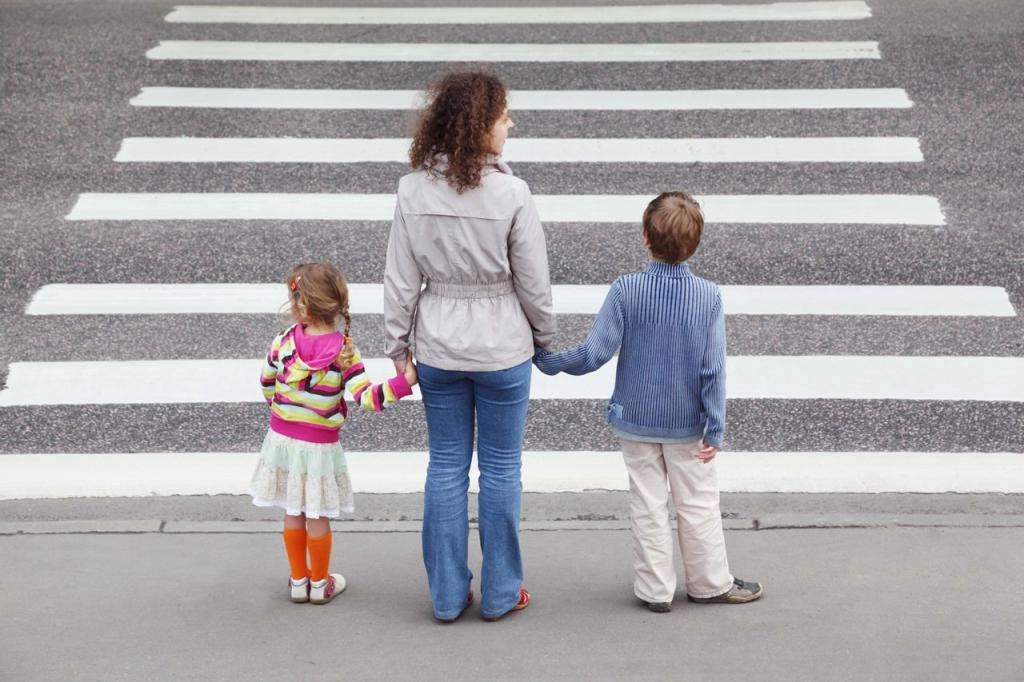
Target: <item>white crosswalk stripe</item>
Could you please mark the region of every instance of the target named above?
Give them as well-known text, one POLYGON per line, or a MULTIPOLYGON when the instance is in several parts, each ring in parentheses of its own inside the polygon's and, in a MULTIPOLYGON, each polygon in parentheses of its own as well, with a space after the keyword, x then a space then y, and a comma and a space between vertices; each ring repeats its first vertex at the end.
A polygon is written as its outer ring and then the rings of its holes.
MULTIPOLYGON (((514 111, 647 111, 857 109, 899 109, 913 107, 913 102, 903 88, 822 88, 815 89, 623 90, 514 90, 509 93, 509 108, 514 111)), ((423 92, 412 90, 358 90, 188 87, 144 87, 129 103, 141 107, 225 108, 260 109, 401 110, 413 110, 422 103, 423 92)))
POLYGON ((166 21, 176 23, 308 24, 561 24, 721 22, 742 21, 813 21, 866 19, 872 15, 869 7, 863 1, 826 1, 822 2, 789 2, 729 5, 719 4, 659 4, 630 6, 506 7, 293 7, 204 5, 200 6, 179 6, 166 17, 166 21))
MULTIPOLYGON (((275 191, 214 191, 249 187, 242 174, 284 171, 253 164, 333 164, 324 171, 360 172, 352 163, 406 163, 409 139, 352 137, 323 125, 308 136, 274 137, 293 110, 347 112, 338 119, 374 121, 381 111, 408 112, 421 106, 424 94, 401 71, 416 64, 513 63, 518 86, 508 94, 512 111, 554 112, 542 121, 571 120, 580 112, 642 112, 645 123, 614 136, 573 122, 562 137, 531 137, 523 125, 508 142, 505 157, 512 163, 589 165, 565 194, 536 193, 539 214, 550 230, 580 231, 583 253, 626 224, 634 230, 652 193, 623 178, 635 164, 663 164, 644 171, 708 191, 699 197, 710 226, 737 224, 736 235, 750 250, 764 249, 760 227, 783 234, 873 230, 879 239, 926 236, 948 220, 933 190, 891 163, 919 169, 929 162, 905 109, 915 107, 913 83, 893 83, 876 70, 888 47, 873 40, 877 26, 867 2, 808 2, 520 7, 303 7, 188 5, 173 8, 146 57, 171 86, 136 83, 135 114, 115 158, 128 182, 84 188, 67 215, 69 231, 123 230, 128 241, 161 230, 208 230, 208 221, 244 221, 390 222, 395 209, 394 184, 325 185, 331 192, 275 191), (745 126, 742 137, 694 128, 684 139, 645 121, 668 121, 679 112, 727 111, 742 121, 765 120, 764 134, 745 126), (574 89, 550 89, 552 69, 601 65, 642 74, 634 83, 585 77, 558 79, 574 89), (659 68, 753 74, 738 83, 765 87, 715 89, 716 80, 662 79, 659 68), (635 25, 627 42, 580 42, 581 29, 571 25, 635 25), (638 34, 698 22, 702 42, 638 41, 638 34), (439 26, 487 25, 486 42, 435 42, 439 26), (379 26, 370 42, 332 42, 331 26, 379 26), (703 164, 729 164, 730 188, 706 186, 703 164), (511 25, 565 26, 536 44, 519 29, 494 36, 511 25), (851 164, 842 182, 815 183, 813 173, 838 169, 809 164, 851 164), (797 138, 780 117, 827 122, 797 138), (337 82, 319 75, 333 63, 359 64, 337 82), (181 179, 167 188, 134 177, 151 171, 181 179), (800 33, 816 40, 787 41, 783 22, 807 22, 800 33), (248 110, 189 116, 150 108, 248 110), (789 179, 800 183, 766 183, 766 163, 789 179), (402 41, 397 25, 419 25, 417 41, 402 41), (267 126, 249 132, 227 117, 267 126), (835 78, 805 78, 824 68, 834 69, 835 78), (200 124, 162 130, 163 120, 200 124), (868 116, 878 117, 878 125, 848 124, 868 116), (691 164, 684 177, 665 164, 691 164), (589 179, 592 171, 601 177, 602 194, 589 179), (771 88, 812 83, 828 88, 771 88), (370 84, 370 89, 322 87, 370 84)), ((975 410, 1024 404, 1024 357, 994 355, 950 355, 908 346, 905 355, 738 355, 728 357, 728 397, 760 406, 778 401, 832 419, 834 402, 922 404, 964 410, 966 429, 975 410)), ((197 359, 118 360, 128 341, 113 340, 105 359, 12 362, 0 395, 0 407, 46 416, 58 405, 131 421, 136 413, 209 406, 242 412, 263 400, 256 380, 262 359, 216 357, 217 338, 209 338, 210 353, 197 359)), ((1024 492, 1024 453, 944 451, 964 448, 916 444, 921 434, 902 434, 898 448, 928 450, 879 452, 853 437, 822 453, 820 439, 805 452, 731 452, 718 459, 722 490, 741 492, 1024 492)), ((83 496, 242 494, 255 460, 254 441, 204 446, 243 452, 129 452, 101 443, 96 452, 29 454, 12 444, 0 458, 0 499, 83 496)), ((1001 281, 951 287, 956 278, 911 285, 901 276, 867 286, 837 263, 835 280, 800 282, 799 276, 721 287, 728 316, 784 316, 796 331, 812 316, 911 318, 944 317, 992 326, 1018 315, 1001 281)), ((111 281, 42 284, 25 308, 26 320, 45 328, 63 315, 82 327, 95 324, 82 315, 149 316, 132 322, 178 332, 196 314, 277 315, 287 297, 280 283, 223 283, 224 273, 212 270, 207 277, 171 272, 162 282, 140 283, 134 273, 111 273, 111 281)), ((535 492, 621 490, 627 485, 618 452, 552 451, 542 442, 524 455, 524 489, 535 492)), ((348 453, 358 492, 421 492, 427 453, 374 450, 348 453)), ((557 429, 571 430, 565 406, 575 401, 605 401, 614 384, 615 360, 591 375, 547 377, 535 370, 531 396, 557 429)), ((554 306, 560 315, 594 315, 605 298, 609 281, 556 284, 554 306)), ((381 315, 382 286, 373 280, 350 284, 352 313, 381 315)), ((367 371, 378 381, 394 371, 386 358, 369 358, 367 371)), ((301 223, 288 229, 318 231, 327 223, 301 223)), ((211 262, 238 264, 227 254, 210 253, 211 262)), ((158 447, 178 451, 192 446, 179 442, 158 447)))
MULTIPOLYGON (((508 140, 503 157, 510 162, 573 163, 798 163, 817 162, 840 163, 873 162, 878 163, 919 162, 923 160, 918 139, 909 137, 866 137, 824 138, 799 137, 795 138, 708 138, 686 139, 634 138, 516 138, 508 140)), ((402 138, 324 139, 310 138, 126 138, 114 160, 122 162, 233 163, 350 163, 373 162, 407 163, 411 140, 402 138)))
MULTIPOLYGON (((998 287, 966 286, 912 286, 770 285, 762 286, 722 285, 723 306, 727 315, 826 315, 1012 317, 1017 315, 1005 289, 998 287)), ((101 284, 50 284, 38 289, 25 311, 29 315, 130 315, 223 313, 228 314, 273 314, 282 312, 287 301, 287 291, 282 284, 208 283, 162 284, 105 283, 101 284)), ((553 285, 553 303, 556 314, 596 315, 609 288, 603 285, 553 285)), ((352 315, 383 314, 383 290, 380 284, 349 283, 349 302, 352 315)))
MULTIPOLYGON (((731 356, 727 362, 727 394, 731 399, 842 400, 1024 401, 1024 357, 847 356, 731 356)), ((263 400, 257 380, 263 360, 256 359, 16 362, 11 365, 6 388, 0 392, 0 405, 151 404, 258 402, 263 400)), ((602 400, 610 396, 615 382, 615 360, 584 376, 547 376, 534 369, 530 395, 533 400, 602 400)), ((395 373, 390 360, 384 357, 363 360, 370 376, 380 379, 395 373)))
MULTIPOLYGON (((81 195, 66 218, 71 221, 92 220, 120 221, 165 220, 344 220, 385 221, 393 219, 396 198, 390 194, 259 193, 88 193, 81 195)), ((943 225, 945 220, 937 198, 927 196, 878 194, 808 194, 804 195, 702 195, 697 197, 708 222, 750 224, 862 224, 885 225, 943 225)), ((637 223, 651 198, 647 195, 535 195, 534 199, 545 223, 637 223)))
MULTIPOLYGON (((931 452, 731 452, 716 459, 720 487, 723 492, 883 493, 888 492, 940 493, 950 491, 1024 493, 1024 458, 1015 453, 931 452)), ((248 452, 89 453, 13 454, 0 457, 0 499, 173 495, 203 495, 244 494, 258 455, 248 452)), ((574 492, 627 489, 628 482, 619 452, 567 451, 523 452, 523 487, 526 492, 574 492)), ((428 458, 425 452, 372 452, 346 452, 356 493, 421 493, 428 458)), ((478 477, 475 464, 470 473, 471 490, 476 491, 478 477)))
POLYGON ((873 41, 836 41, 717 43, 676 43, 596 44, 542 43, 532 44, 510 43, 487 44, 469 43, 362 43, 268 42, 180 40, 161 42, 145 54, 151 60, 281 61, 300 62, 557 62, 585 63, 648 62, 787 61, 881 59, 878 44, 873 41))

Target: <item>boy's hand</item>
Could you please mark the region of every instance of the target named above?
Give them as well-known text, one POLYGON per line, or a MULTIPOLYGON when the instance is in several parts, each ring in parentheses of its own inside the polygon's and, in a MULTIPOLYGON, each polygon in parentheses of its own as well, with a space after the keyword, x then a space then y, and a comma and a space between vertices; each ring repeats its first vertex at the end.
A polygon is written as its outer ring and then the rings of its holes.
POLYGON ((409 386, 415 386, 418 382, 418 372, 410 354, 406 357, 404 371, 402 372, 409 386))
POLYGON ((721 449, 714 446, 709 445, 705 443, 703 448, 696 453, 696 457, 704 463, 708 463, 712 461, 721 449))

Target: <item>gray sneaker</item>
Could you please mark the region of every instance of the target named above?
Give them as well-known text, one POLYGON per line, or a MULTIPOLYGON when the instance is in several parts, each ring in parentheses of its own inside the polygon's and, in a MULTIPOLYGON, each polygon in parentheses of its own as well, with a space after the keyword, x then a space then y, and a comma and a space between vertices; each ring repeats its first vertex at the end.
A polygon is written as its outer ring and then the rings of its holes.
POLYGON ((699 598, 687 595, 688 601, 696 603, 718 603, 737 604, 751 602, 758 599, 763 595, 764 589, 760 583, 744 581, 735 577, 732 589, 716 597, 699 598))
POLYGON ((657 613, 667 613, 671 611, 671 603, 667 602, 648 602, 644 600, 639 600, 643 605, 652 612, 657 613))

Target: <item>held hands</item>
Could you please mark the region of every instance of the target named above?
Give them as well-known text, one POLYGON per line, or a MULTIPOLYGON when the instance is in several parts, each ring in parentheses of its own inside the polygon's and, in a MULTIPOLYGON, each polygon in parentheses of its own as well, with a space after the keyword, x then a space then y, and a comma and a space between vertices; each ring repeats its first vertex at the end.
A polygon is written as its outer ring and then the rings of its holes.
POLYGON ((719 452, 721 450, 714 446, 704 443, 704 448, 700 450, 696 453, 696 457, 703 463, 706 464, 712 461, 719 452))
POLYGON ((403 374, 409 386, 415 386, 418 382, 418 373, 414 362, 411 353, 409 353, 404 360, 395 360, 394 363, 397 371, 403 374), (400 369, 400 362, 402 366, 400 369))

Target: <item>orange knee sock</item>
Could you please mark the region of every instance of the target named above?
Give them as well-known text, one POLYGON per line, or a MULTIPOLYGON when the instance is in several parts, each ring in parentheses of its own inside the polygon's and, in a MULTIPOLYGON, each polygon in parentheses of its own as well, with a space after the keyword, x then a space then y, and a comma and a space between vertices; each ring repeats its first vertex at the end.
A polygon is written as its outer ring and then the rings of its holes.
POLYGON ((290 566, 291 576, 294 580, 300 580, 309 577, 309 570, 307 566, 307 531, 303 528, 287 528, 282 532, 290 566))
POLYGON ((307 542, 310 559, 310 579, 313 581, 319 581, 327 578, 328 574, 332 540, 332 534, 328 532, 319 537, 308 536, 307 542))

